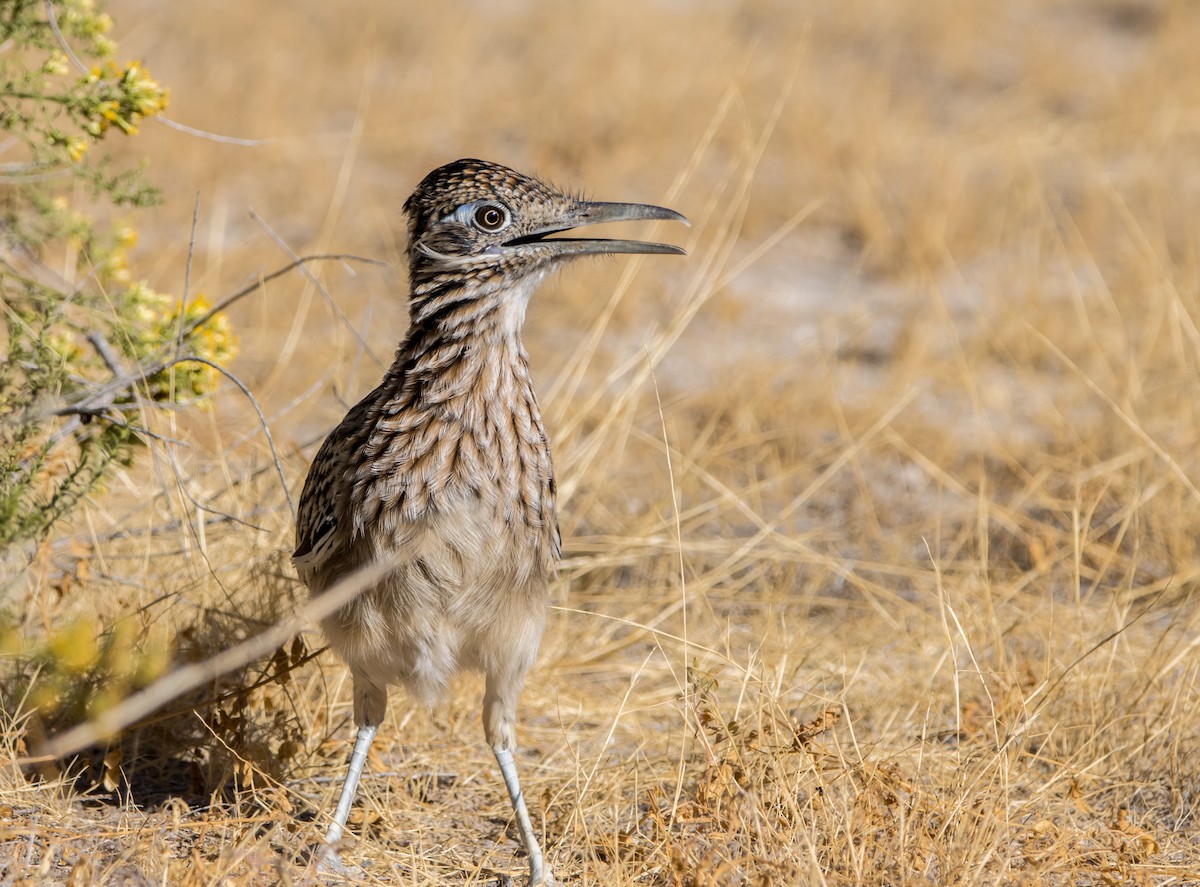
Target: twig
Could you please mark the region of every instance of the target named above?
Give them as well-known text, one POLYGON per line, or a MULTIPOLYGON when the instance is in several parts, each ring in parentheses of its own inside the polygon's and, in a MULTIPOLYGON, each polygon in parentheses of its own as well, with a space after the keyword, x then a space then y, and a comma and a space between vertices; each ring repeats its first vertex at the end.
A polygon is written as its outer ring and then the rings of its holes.
POLYGON ((349 254, 315 254, 295 258, 292 262, 258 279, 253 283, 217 302, 211 309, 192 321, 186 329, 189 334, 232 304, 270 282, 294 269, 310 262, 331 260, 344 262, 351 261, 385 267, 388 263, 380 260, 349 254))
POLYGON ((184 281, 179 312, 179 324, 176 347, 178 351, 182 351, 185 337, 187 307, 191 294, 190 286, 192 269, 195 251, 196 233, 198 225, 200 209, 200 192, 197 190, 195 197, 188 244, 188 248, 184 272, 184 281))
MULTIPOLYGON (((189 504, 200 512, 215 516, 240 525, 258 532, 266 532, 265 528, 247 521, 228 512, 222 511, 201 501, 189 491, 184 480, 183 472, 172 452, 166 450, 164 454, 171 466, 176 480, 178 491, 185 497, 189 504)), ((199 528, 202 532, 208 522, 201 519, 199 528)), ((197 528, 189 519, 188 524, 189 529, 195 532, 197 528)))
POLYGON ((122 419, 104 412, 90 412, 81 415, 83 419, 82 425, 93 419, 97 419, 119 428, 127 429, 161 443, 185 447, 190 447, 189 442, 152 431, 142 426, 127 422, 122 419))
POLYGON ((296 516, 295 507, 291 497, 286 478, 278 452, 266 418, 256 398, 247 386, 233 373, 211 360, 192 355, 181 359, 175 363, 196 362, 210 367, 221 374, 239 388, 249 401, 256 413, 268 444, 293 520, 296 516))
MULTIPOLYGON (((59 416, 96 416, 115 406, 116 398, 137 384, 167 369, 184 359, 191 359, 180 355, 177 350, 172 354, 152 359, 133 370, 119 375, 111 381, 85 394, 76 401, 46 410, 42 415, 46 417, 59 416)), ((328 260, 355 261, 378 265, 387 264, 378 260, 347 254, 326 254, 301 257, 220 301, 208 311, 187 325, 184 331, 185 338, 226 307, 258 289, 261 285, 311 261, 328 260)))
MULTIPOLYGON (((241 146, 254 147, 269 143, 270 139, 252 139, 220 135, 186 125, 161 115, 151 118, 156 122, 183 133, 222 143, 241 146)), ((53 0, 46 0, 45 5, 49 24, 60 47, 74 65, 81 73, 88 74, 90 70, 75 53, 59 27, 54 9, 53 0)))
POLYGON ((183 133, 221 143, 241 146, 254 147, 270 143, 272 139, 253 139, 220 135, 186 125, 161 115, 151 118, 156 122, 183 133))
POLYGON ((156 712, 129 725, 124 729, 140 729, 175 718, 200 708, 223 704, 231 700, 244 698, 254 691, 277 680, 282 675, 288 675, 315 659, 327 650, 327 645, 307 653, 294 663, 290 663, 284 668, 270 671, 251 684, 211 696, 199 702, 180 708, 156 712))
POLYGON ((87 339, 104 362, 114 377, 123 376, 125 372, 120 360, 102 333, 96 329, 85 334, 87 339))
POLYGON ((89 70, 74 52, 59 27, 55 13, 53 0, 46 0, 45 5, 48 21, 58 43, 63 51, 81 73, 88 74, 89 70))
MULTIPOLYGON (((363 350, 381 369, 385 365, 339 306, 323 283, 312 273, 306 267, 302 267, 302 272, 306 275, 338 317, 347 330, 354 336, 363 350)), ((249 212, 250 216, 277 244, 287 255, 297 258, 295 253, 281 236, 255 211, 251 208, 249 212)))

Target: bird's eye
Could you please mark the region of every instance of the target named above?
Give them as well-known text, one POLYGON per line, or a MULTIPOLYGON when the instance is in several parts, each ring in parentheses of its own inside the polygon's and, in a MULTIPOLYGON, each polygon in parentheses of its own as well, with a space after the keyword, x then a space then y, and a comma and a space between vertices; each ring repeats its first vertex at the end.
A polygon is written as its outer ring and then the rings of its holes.
POLYGON ((508 211, 502 206, 490 203, 481 205, 475 210, 473 218, 475 226, 486 232, 494 232, 498 231, 507 225, 510 219, 508 211))

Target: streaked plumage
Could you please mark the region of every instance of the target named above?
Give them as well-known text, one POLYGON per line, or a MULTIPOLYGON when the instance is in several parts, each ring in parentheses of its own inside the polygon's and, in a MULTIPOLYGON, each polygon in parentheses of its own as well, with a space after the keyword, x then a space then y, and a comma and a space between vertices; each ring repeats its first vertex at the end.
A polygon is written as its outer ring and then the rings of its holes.
POLYGON ((355 718, 361 729, 345 790, 326 840, 339 840, 369 742, 386 711, 388 685, 403 684, 417 697, 433 703, 457 669, 476 669, 485 673, 484 730, 504 773, 530 860, 531 884, 548 883, 512 764, 517 698, 542 636, 560 544, 553 468, 520 332, 529 298, 546 274, 565 257, 608 252, 681 253, 677 248, 631 241, 552 238, 547 236, 592 222, 684 217, 660 207, 584 202, 504 167, 477 160, 461 160, 430 172, 407 202, 410 275, 410 328, 381 384, 356 405, 323 443, 310 470, 300 501, 294 564, 314 595, 362 567, 383 562, 395 565, 387 577, 322 623, 331 645, 351 667, 355 718))

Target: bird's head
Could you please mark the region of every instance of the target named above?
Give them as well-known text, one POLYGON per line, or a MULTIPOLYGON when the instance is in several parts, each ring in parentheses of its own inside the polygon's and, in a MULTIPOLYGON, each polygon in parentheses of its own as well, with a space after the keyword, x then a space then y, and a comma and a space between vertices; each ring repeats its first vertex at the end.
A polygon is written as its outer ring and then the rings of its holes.
POLYGON ((543 182, 494 163, 464 158, 429 172, 403 206, 408 217, 410 271, 414 297, 419 298, 423 290, 467 282, 487 288, 491 281, 509 288, 542 275, 561 260, 577 256, 610 253, 685 254, 676 246, 628 240, 594 239, 552 236, 586 225, 629 220, 673 220, 688 224, 684 216, 672 210, 650 205, 585 201, 561 192, 543 182))

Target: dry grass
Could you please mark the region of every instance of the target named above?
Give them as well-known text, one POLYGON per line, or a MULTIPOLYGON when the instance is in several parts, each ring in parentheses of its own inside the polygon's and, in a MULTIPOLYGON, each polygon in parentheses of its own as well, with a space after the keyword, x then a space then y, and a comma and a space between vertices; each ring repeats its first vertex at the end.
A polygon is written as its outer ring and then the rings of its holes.
MULTIPOLYGON (((193 282, 216 297, 300 254, 333 250, 396 260, 403 250, 399 203, 427 168, 462 155, 482 156, 586 186, 598 197, 666 202, 693 218, 688 261, 611 261, 573 270, 542 290, 527 327, 562 480, 566 553, 560 603, 522 704, 522 771, 557 873, 576 885, 1200 884, 1200 617, 1196 605, 1200 511, 1200 262, 1194 209, 1200 204, 1200 9, 1185 0, 1033 0, 986 2, 450 4, 174 4, 113 0, 123 44, 175 90, 172 117, 212 131, 269 140, 249 149, 153 130, 146 139, 168 200, 144 226, 140 258, 159 290, 181 289, 193 201, 201 200, 193 282)), ((350 737, 347 675, 314 633, 185 697, 64 772, 0 769, 0 879, 2 883, 271 884, 304 880, 294 852, 321 832, 350 737)), ((31 637, 80 617, 108 626, 131 620, 146 643, 171 643, 178 662, 201 661, 295 610, 302 598, 288 562, 293 518, 253 412, 232 387, 207 416, 161 429, 188 445, 161 449, 90 507, 11 604, 31 637)), ((480 682, 468 677, 430 714, 395 697, 351 826, 371 884, 489 884, 524 867, 478 720, 480 682)), ((403 325, 403 272, 327 264, 274 282, 235 310, 244 352, 235 369, 263 405, 295 491, 321 435, 375 379, 403 325)), ((20 710, 10 685, 2 753, 14 760, 55 726, 20 710)))

